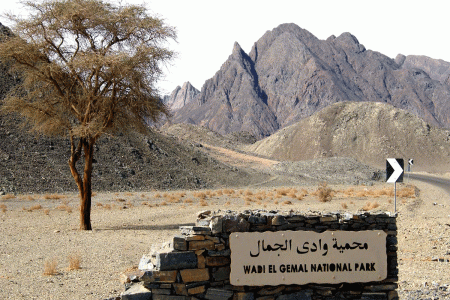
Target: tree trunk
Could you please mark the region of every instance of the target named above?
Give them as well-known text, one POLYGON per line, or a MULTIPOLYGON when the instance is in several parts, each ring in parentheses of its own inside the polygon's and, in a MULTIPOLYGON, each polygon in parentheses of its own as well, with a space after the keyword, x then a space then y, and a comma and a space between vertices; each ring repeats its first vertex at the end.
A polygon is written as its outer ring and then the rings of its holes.
POLYGON ((92 176, 93 147, 96 139, 90 138, 81 138, 76 148, 75 143, 72 136, 71 138, 71 156, 69 159, 69 164, 73 178, 74 178, 79 190, 80 196, 80 230, 92 230, 91 222, 90 218, 91 210, 92 186, 91 187, 92 176), (77 162, 81 156, 81 151, 84 150, 84 155, 85 161, 83 178, 80 177, 76 167, 77 162))
POLYGON ((83 144, 85 161, 84 171, 83 178, 83 193, 79 195, 81 196, 80 211, 80 230, 92 230, 90 214, 91 214, 91 209, 92 187, 91 185, 92 181, 92 172, 93 150, 93 146, 94 142, 91 138, 89 141, 85 140, 83 144))

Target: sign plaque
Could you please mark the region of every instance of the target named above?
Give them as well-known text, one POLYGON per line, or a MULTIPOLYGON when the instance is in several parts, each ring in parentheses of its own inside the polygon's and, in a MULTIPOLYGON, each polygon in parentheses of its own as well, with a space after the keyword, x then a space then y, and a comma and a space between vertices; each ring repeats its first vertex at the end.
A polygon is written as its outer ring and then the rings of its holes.
POLYGON ((254 232, 235 232, 230 235, 231 261, 231 271, 230 280, 232 285, 246 285, 251 286, 296 284, 301 285, 309 283, 321 283, 335 284, 345 282, 360 282, 383 281, 387 276, 386 232, 379 230, 372 231, 326 231, 322 233, 318 233, 311 231, 304 231, 254 232))

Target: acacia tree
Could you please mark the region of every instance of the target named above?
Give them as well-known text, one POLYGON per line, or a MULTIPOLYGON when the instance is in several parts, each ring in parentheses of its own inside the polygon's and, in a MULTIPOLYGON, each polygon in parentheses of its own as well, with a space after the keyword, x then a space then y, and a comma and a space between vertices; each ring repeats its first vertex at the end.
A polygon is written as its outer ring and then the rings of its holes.
POLYGON ((68 163, 80 195, 80 229, 92 230, 90 219, 92 186, 91 184, 94 144, 105 133, 126 132, 130 130, 147 131, 149 121, 157 121, 159 116, 168 114, 168 110, 160 99, 155 84, 162 74, 162 68, 175 54, 167 48, 167 41, 177 38, 174 28, 166 25, 162 19, 150 15, 144 6, 129 5, 117 6, 102 0, 46 0, 22 2, 30 11, 29 17, 23 18, 12 15, 6 15, 14 23, 12 36, 3 35, 0 45, 0 57, 11 66, 12 71, 20 74, 23 82, 14 88, 3 101, 1 110, 6 113, 14 112, 24 116, 24 121, 33 131, 52 136, 62 136, 70 139, 71 153, 68 163), (84 169, 82 174, 77 168, 78 161, 84 169), (84 164, 79 160, 84 156, 84 164))

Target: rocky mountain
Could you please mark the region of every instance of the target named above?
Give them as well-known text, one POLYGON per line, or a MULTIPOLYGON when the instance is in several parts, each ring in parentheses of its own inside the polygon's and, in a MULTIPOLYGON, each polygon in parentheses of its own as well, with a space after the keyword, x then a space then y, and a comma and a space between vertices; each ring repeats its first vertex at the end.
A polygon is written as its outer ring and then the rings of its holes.
POLYGON ((173 112, 183 107, 190 102, 195 99, 195 97, 201 92, 192 86, 190 82, 185 82, 182 87, 178 86, 174 89, 171 94, 163 97, 163 100, 169 107, 173 112))
POLYGON ((432 125, 450 127, 450 86, 444 81, 435 80, 418 64, 412 64, 413 58, 405 59, 401 57, 395 60, 375 51, 367 50, 351 33, 344 33, 337 37, 332 36, 325 40, 320 40, 306 30, 294 24, 283 24, 265 33, 254 45, 247 55, 236 42, 230 56, 213 77, 206 81, 196 99, 175 112, 172 122, 202 125, 222 134, 238 131, 247 131, 260 138, 267 136, 279 129, 291 125, 333 103, 345 101, 368 101, 389 103, 398 108, 405 109, 422 118, 432 125))
POLYGON ((424 56, 410 55, 406 56, 402 55, 398 55, 395 60, 401 67, 403 69, 411 69, 415 68, 423 70, 434 80, 436 80, 443 84, 450 85, 450 63, 440 59, 434 59, 424 56))
POLYGON ((444 172, 448 171, 450 166, 450 131, 432 126, 407 111, 395 108, 391 104, 372 102, 340 102, 329 106, 312 115, 290 126, 286 127, 269 137, 261 140, 247 147, 246 150, 261 155, 280 160, 295 161, 332 157, 349 157, 354 158, 361 162, 381 169, 385 168, 385 160, 389 157, 409 159, 414 158, 414 171, 444 172))

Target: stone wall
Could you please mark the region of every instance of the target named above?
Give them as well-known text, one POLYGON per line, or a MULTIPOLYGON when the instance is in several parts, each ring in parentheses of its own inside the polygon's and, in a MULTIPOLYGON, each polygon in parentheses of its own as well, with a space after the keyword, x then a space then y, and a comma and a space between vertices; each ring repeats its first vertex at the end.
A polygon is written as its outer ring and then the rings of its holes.
POLYGON ((213 213, 207 211, 200 213, 195 226, 180 226, 180 235, 175 236, 169 247, 155 252, 141 260, 140 269, 147 269, 134 274, 129 274, 124 278, 126 291, 121 295, 122 299, 186 300, 191 299, 255 299, 266 300, 275 299, 279 300, 296 299, 382 299, 391 300, 398 299, 397 288, 398 273, 397 264, 397 237, 396 216, 388 213, 380 213, 342 214, 338 213, 324 214, 319 213, 299 214, 291 212, 285 213, 261 211, 246 211, 242 213, 231 212, 213 213), (380 282, 360 283, 289 285, 269 286, 234 286, 230 284, 230 256, 229 237, 231 232, 249 232, 282 231, 286 230, 323 232, 327 230, 359 231, 366 230, 382 230, 387 233, 386 247, 388 272, 386 279, 380 282))

